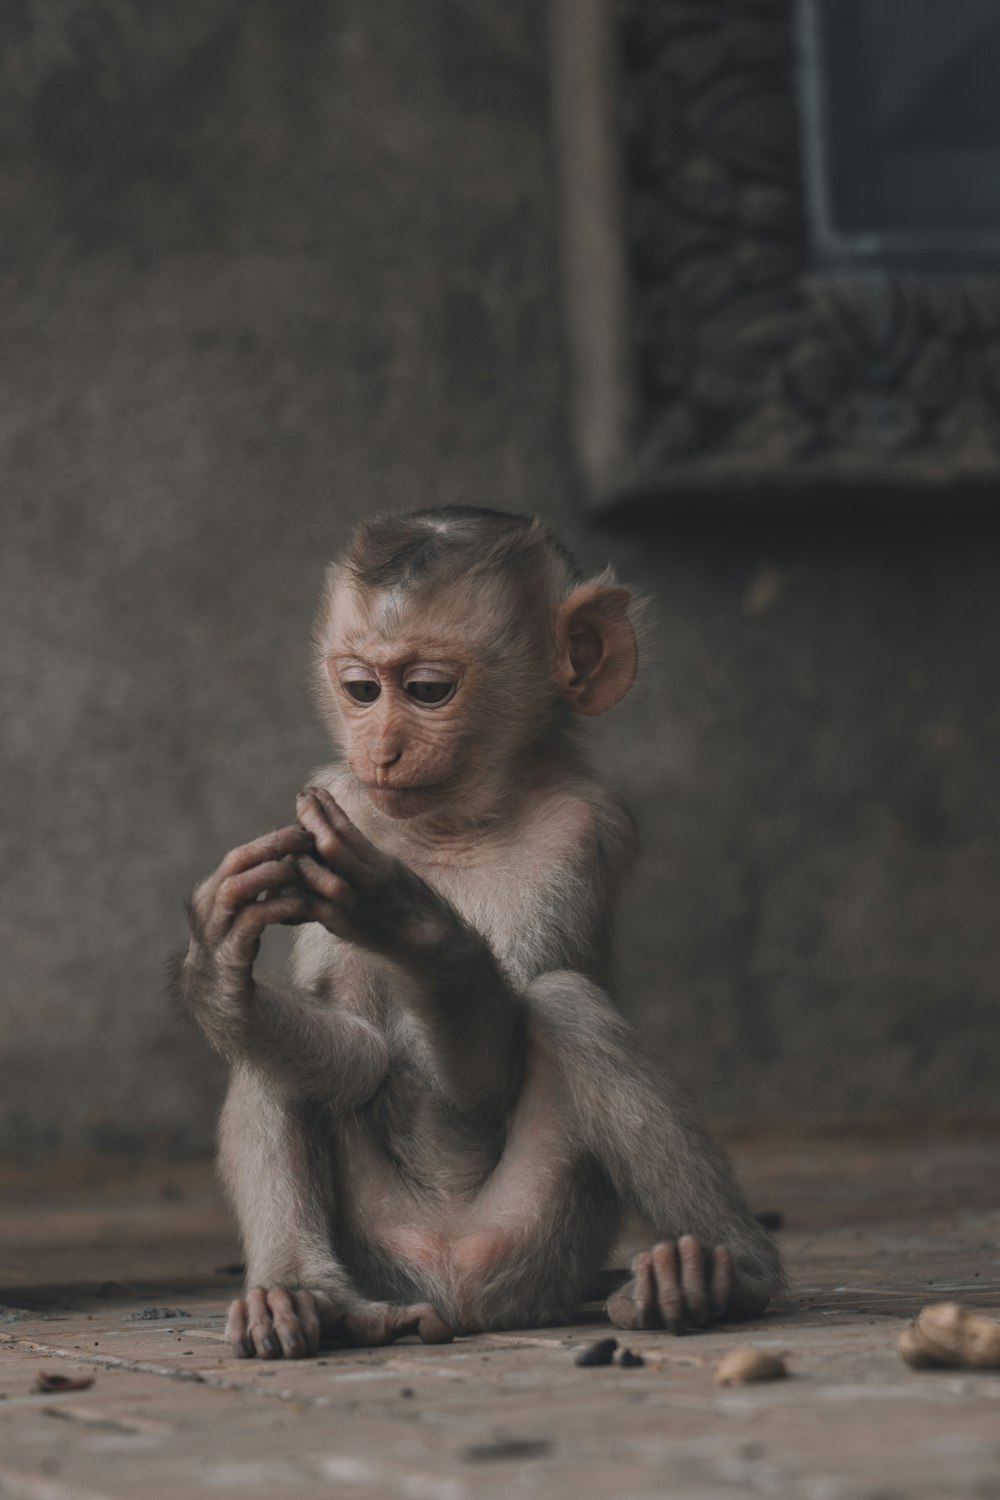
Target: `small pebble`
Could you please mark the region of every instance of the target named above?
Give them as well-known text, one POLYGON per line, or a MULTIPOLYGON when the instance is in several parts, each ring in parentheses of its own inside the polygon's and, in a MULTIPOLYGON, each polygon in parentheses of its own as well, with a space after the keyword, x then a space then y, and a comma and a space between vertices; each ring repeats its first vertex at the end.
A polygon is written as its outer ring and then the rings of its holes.
POLYGON ((616 1338, 607 1338, 598 1341, 578 1351, 573 1362, 578 1366, 590 1367, 611 1365, 618 1344, 616 1338))
POLYGON ((94 1377, 82 1375, 78 1376, 72 1376, 59 1372, 39 1371, 31 1388, 34 1393, 44 1393, 48 1394, 83 1390, 88 1389, 94 1384, 94 1377))
POLYGON ((627 1348, 622 1350, 619 1360, 621 1367, 626 1368, 637 1368, 644 1367, 645 1361, 642 1356, 627 1348))
POLYGON ((724 1356, 717 1367, 714 1376, 715 1384, 729 1385, 786 1378, 788 1373, 783 1356, 768 1353, 748 1345, 736 1347, 724 1356))

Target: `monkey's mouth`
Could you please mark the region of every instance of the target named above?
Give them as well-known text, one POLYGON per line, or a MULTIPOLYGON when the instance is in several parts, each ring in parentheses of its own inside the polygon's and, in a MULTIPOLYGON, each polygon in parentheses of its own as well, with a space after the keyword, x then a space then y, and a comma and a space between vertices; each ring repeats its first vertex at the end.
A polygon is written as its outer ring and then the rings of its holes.
POLYGON ((423 792, 438 792, 442 789, 435 783, 424 783, 417 786, 403 786, 395 781, 364 781, 364 789, 371 796, 416 796, 423 792))
POLYGON ((365 782, 363 784, 369 797, 378 801, 398 798, 402 800, 416 800, 421 798, 440 794, 445 789, 439 784, 399 784, 387 782, 365 782))
POLYGON ((391 817, 407 817, 417 815, 427 810, 429 804, 434 804, 442 789, 438 784, 404 785, 400 784, 364 782, 364 788, 371 802, 391 817))

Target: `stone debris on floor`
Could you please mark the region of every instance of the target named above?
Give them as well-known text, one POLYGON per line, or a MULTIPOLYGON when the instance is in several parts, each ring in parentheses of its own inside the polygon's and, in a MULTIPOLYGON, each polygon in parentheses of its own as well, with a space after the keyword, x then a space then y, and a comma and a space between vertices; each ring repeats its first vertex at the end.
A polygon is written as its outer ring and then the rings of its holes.
POLYGON ((210 1170, 197 1162, 128 1170, 98 1165, 46 1175, 8 1169, 0 1178, 0 1495, 37 1500, 163 1500, 186 1496, 405 1497, 409 1500, 491 1500, 495 1496, 705 1500, 764 1495, 800 1500, 1000 1500, 1000 1371, 908 1368, 896 1348, 901 1329, 928 1302, 952 1301, 1000 1317, 1000 1133, 984 1128, 959 1134, 757 1134, 735 1143, 737 1159, 755 1207, 779 1211, 792 1289, 781 1305, 757 1322, 674 1338, 664 1333, 628 1333, 627 1345, 643 1362, 579 1366, 578 1351, 609 1335, 597 1306, 582 1309, 577 1326, 475 1336, 432 1348, 409 1342, 378 1350, 329 1350, 313 1361, 260 1363, 230 1359, 223 1336, 226 1303, 240 1283, 234 1235, 212 1192, 210 1170), (716 1385, 713 1374, 728 1351, 745 1344, 785 1360, 788 1379, 731 1386, 716 1385))

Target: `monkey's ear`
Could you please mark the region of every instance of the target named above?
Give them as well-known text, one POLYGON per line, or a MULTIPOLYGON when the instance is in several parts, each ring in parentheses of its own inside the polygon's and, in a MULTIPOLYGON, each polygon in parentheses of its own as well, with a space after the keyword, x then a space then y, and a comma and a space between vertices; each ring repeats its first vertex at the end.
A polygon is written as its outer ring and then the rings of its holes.
POLYGON ((627 613, 630 595, 627 589, 593 581, 576 587, 559 609, 557 620, 558 675, 560 691, 577 711, 589 715, 597 715, 611 708, 622 698, 634 681, 637 669, 638 653, 636 638, 627 613))

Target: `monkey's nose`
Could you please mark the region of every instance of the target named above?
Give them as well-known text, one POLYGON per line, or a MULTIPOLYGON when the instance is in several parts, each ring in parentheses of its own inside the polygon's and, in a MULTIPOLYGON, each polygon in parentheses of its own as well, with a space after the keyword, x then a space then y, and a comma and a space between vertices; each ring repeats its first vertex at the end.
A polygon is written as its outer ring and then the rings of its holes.
POLYGON ((372 762, 377 772, 382 772, 398 762, 402 756, 402 749, 394 746, 378 746, 371 751, 372 762))

